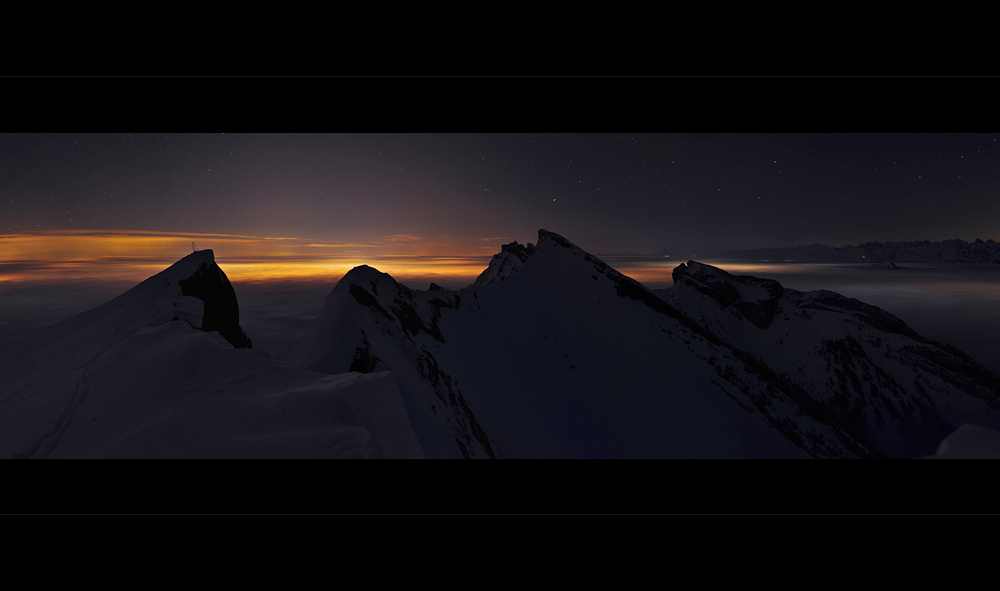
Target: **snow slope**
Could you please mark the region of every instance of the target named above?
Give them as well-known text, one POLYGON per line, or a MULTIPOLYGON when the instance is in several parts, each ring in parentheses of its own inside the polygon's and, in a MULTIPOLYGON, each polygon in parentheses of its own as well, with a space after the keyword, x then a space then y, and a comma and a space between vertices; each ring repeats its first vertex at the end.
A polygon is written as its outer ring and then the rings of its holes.
POLYGON ((935 454, 930 456, 925 456, 925 459, 1000 459, 1000 431, 991 430, 974 424, 967 423, 962 425, 953 433, 944 439, 939 445, 935 454))
POLYGON ((887 457, 915 457, 933 452, 941 440, 965 421, 1000 429, 1000 378, 957 349, 925 339, 886 311, 826 290, 803 292, 783 288, 778 281, 747 276, 734 276, 718 268, 692 261, 674 268, 674 286, 656 294, 738 348, 752 351, 762 362, 803 389, 844 424, 855 437, 868 442, 887 457))
MULTIPOLYGON (((352 369, 363 371, 394 370, 414 430, 428 457, 878 457, 877 451, 853 437, 803 390, 772 371, 748 352, 734 348, 643 287, 554 233, 540 230, 538 245, 506 245, 474 284, 462 290, 411 290, 369 267, 354 268, 331 292, 315 325, 290 360, 307 369, 335 374, 352 369)), ((748 294, 763 298, 765 291, 749 289, 748 294)))
POLYGON ((0 457, 424 457, 412 433, 392 374, 321 375, 282 365, 266 354, 250 348, 251 342, 238 325, 239 312, 235 292, 209 250, 193 253, 110 302, 52 326, 0 361, 0 457))
POLYGON ((466 289, 414 291, 366 265, 350 271, 329 295, 320 314, 287 365, 256 349, 241 328, 235 292, 209 250, 196 252, 106 304, 52 326, 0 360, 0 457, 807 457, 997 457, 999 378, 954 348, 930 342, 885 311, 827 291, 795 292, 772 280, 733 275, 692 262, 675 270, 675 287, 654 293, 554 233, 540 230, 538 245, 506 244, 475 283, 466 289))

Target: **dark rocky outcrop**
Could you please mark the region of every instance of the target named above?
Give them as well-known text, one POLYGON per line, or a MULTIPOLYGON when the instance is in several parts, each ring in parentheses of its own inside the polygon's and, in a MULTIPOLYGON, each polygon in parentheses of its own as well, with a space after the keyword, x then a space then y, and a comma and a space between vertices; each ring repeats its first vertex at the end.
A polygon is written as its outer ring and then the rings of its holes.
POLYGON ((207 332, 216 331, 236 348, 252 348, 251 340, 242 330, 239 324, 239 309, 235 291, 222 270, 214 263, 202 262, 194 274, 177 282, 184 295, 195 297, 204 302, 204 312, 201 329, 207 332))

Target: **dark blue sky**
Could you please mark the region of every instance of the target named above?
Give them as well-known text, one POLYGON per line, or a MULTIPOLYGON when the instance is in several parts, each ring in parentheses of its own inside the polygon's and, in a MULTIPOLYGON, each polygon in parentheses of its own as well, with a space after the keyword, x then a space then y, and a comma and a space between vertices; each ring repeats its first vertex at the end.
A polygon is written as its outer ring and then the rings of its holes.
POLYGON ((822 243, 837 246, 869 241, 998 238, 998 134, 985 133, 994 81, 975 78, 586 78, 8 78, 6 134, 0 135, 0 231, 135 230, 277 236, 342 242, 423 243, 426 252, 494 253, 502 240, 534 241, 539 227, 558 232, 592 252, 652 252, 665 248, 747 248, 822 243))
POLYGON ((532 242, 539 227, 556 231, 595 252, 652 252, 662 248, 748 248, 820 243, 837 246, 875 240, 1000 239, 1000 134, 874 133, 624 133, 404 134, 262 133, 159 133, 35 134, 0 134, 0 220, 3 232, 104 229, 215 233, 351 241, 397 236, 432 237, 457 249, 491 238, 532 242))

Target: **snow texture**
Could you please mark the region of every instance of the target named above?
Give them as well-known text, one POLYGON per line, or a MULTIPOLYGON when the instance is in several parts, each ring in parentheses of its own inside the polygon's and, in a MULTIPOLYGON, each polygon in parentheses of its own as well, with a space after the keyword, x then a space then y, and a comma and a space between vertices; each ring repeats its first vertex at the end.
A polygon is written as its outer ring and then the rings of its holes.
MULTIPOLYGON (((736 349, 638 283, 554 233, 540 230, 537 246, 507 245, 474 284, 462 290, 413 291, 371 268, 361 267, 347 274, 328 297, 317 323, 291 361, 313 371, 337 373, 353 368, 363 371, 394 370, 415 432, 429 457, 879 457, 878 451, 850 434, 803 390, 777 374, 746 351, 736 349)), ((736 294, 756 302, 768 302, 770 282, 736 288, 736 294)))
POLYGON ((653 292, 557 234, 540 229, 537 245, 506 244, 474 283, 461 290, 413 290, 371 267, 359 266, 342 277, 285 364, 256 349, 240 326, 237 294, 209 250, 196 252, 109 302, 50 327, 0 360, 0 457, 639 458, 768 458, 997 457, 1000 453, 1000 378, 954 347, 926 340, 887 311, 829 291, 798 292, 771 279, 737 276, 693 260, 674 269, 674 287, 653 292))
POLYGON ((960 426, 957 430, 942 441, 934 455, 925 457, 929 459, 1000 459, 1000 432, 972 424, 967 423, 960 426))
POLYGON ((777 281, 729 274, 721 269, 691 261, 674 269, 675 286, 655 293, 687 313, 710 331, 723 336, 733 346, 754 352, 763 363, 804 390, 837 422, 886 457, 915 457, 931 453, 942 439, 965 421, 1000 429, 1000 377, 957 349, 923 338, 898 318, 874 306, 825 290, 802 292, 783 288, 777 281), (747 288, 767 285, 771 296, 765 300, 740 298, 747 288))
POLYGON ((110 302, 52 326, 0 362, 0 457, 424 457, 412 432, 392 373, 321 375, 282 365, 266 354, 250 349, 250 341, 239 328, 235 293, 209 249, 193 253, 110 302))

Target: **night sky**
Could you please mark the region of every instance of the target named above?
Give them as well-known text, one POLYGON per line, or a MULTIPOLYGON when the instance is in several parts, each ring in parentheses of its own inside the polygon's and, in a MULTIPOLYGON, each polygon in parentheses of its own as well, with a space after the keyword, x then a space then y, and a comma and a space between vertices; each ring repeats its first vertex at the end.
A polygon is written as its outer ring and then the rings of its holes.
POLYGON ((440 255, 481 255, 495 252, 504 241, 534 242, 539 227, 555 231, 593 253, 652 253, 664 248, 727 249, 791 246, 818 243, 834 246, 880 240, 1000 239, 1000 134, 867 133, 779 134, 640 133, 390 134, 179 133, 31 134, 0 134, 0 231, 9 235, 66 231, 143 231, 287 238, 440 255))

